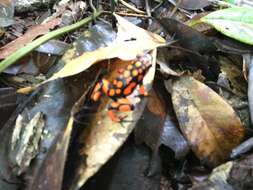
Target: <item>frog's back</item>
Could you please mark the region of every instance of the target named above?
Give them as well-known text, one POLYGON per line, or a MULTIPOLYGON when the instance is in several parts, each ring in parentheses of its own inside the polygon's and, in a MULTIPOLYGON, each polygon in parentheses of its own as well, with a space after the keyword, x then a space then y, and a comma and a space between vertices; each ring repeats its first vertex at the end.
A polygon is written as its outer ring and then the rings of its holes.
POLYGON ((123 71, 112 83, 111 88, 114 93, 110 93, 115 95, 111 96, 111 98, 115 99, 128 96, 133 92, 137 85, 141 84, 145 75, 151 66, 151 62, 150 64, 144 64, 142 61, 138 60, 134 62, 133 62, 126 67, 123 71))

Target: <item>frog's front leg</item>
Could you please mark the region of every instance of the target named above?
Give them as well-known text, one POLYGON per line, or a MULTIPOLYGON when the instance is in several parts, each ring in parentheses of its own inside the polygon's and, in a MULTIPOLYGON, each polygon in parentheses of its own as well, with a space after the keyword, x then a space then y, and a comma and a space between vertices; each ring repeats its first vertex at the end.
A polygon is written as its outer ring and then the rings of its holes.
POLYGON ((138 92, 139 92, 139 96, 143 96, 144 97, 148 96, 148 93, 145 89, 144 85, 142 83, 139 87, 138 92))
POLYGON ((110 86, 110 82, 108 80, 104 79, 101 80, 101 81, 97 83, 92 93, 91 98, 94 101, 98 101, 100 98, 102 94, 103 93, 107 94, 109 90, 110 86))
POLYGON ((125 118, 123 117, 118 117, 116 114, 117 111, 122 112, 126 112, 134 110, 134 105, 128 100, 130 99, 125 98, 121 98, 116 101, 111 102, 108 108, 108 114, 111 119, 115 122, 120 122, 125 118))

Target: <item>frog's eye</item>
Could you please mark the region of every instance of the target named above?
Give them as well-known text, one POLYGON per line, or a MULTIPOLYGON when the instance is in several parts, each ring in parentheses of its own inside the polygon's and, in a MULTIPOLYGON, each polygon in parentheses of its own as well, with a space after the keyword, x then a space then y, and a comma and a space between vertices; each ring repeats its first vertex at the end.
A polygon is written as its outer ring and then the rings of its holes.
POLYGON ((141 67, 142 63, 139 61, 138 60, 135 64, 135 65, 137 68, 141 67))

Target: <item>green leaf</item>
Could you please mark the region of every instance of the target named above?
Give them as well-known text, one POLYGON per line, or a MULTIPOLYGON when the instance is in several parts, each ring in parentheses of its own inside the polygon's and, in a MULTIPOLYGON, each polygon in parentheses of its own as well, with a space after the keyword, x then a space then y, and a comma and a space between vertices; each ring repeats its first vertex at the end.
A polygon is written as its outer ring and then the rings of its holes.
POLYGON ((213 12, 201 18, 201 21, 209 24, 225 35, 247 44, 253 45, 253 9, 251 8, 239 7, 232 7, 234 8, 229 8, 213 12))

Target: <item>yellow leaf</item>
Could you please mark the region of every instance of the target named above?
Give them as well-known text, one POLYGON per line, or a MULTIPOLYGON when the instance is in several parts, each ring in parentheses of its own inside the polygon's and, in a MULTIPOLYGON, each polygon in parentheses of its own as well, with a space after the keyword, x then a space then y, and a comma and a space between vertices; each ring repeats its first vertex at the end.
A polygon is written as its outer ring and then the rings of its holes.
POLYGON ((118 30, 117 37, 113 43, 109 46, 97 49, 98 50, 83 53, 82 55, 72 60, 63 67, 60 71, 56 73, 50 78, 46 82, 59 78, 61 78, 77 74, 89 68, 91 65, 100 61, 117 57, 124 60, 130 60, 135 58, 137 54, 139 54, 145 51, 151 50, 161 46, 165 45, 166 41, 158 35, 145 30, 134 25, 129 22, 123 18, 117 15, 115 15, 118 22, 118 30))

